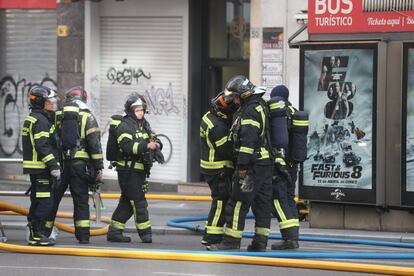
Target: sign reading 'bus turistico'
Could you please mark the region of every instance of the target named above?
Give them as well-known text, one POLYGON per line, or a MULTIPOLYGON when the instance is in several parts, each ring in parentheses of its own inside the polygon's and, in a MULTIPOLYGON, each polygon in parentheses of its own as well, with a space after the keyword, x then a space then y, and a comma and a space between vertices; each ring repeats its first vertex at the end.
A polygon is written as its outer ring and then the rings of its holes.
POLYGON ((414 31, 414 1, 394 1, 399 4, 392 5, 393 1, 378 0, 377 1, 361 0, 308 0, 308 30, 310 34, 325 33, 361 33, 384 32, 410 32, 414 31))

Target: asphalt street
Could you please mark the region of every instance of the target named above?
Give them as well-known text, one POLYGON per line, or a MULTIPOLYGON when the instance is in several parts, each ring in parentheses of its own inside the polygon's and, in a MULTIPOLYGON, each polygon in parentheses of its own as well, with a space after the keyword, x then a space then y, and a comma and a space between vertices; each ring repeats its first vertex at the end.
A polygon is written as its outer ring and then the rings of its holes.
MULTIPOLYGON (((117 274, 130 275, 144 274, 149 275, 193 275, 197 276, 230 275, 301 275, 305 273, 311 275, 359 275, 355 273, 303 269, 249 265, 175 261, 113 259, 109 258, 82 257, 50 255, 21 254, 4 252, 0 252, 0 275, 65 275, 70 275, 74 273, 85 275, 113 275, 117 274)), ((150 215, 154 231, 153 244, 141 244, 131 219, 128 223, 126 231, 132 238, 132 243, 107 243, 104 236, 92 237, 90 245, 79 245, 72 234, 61 232, 58 237, 57 246, 72 248, 94 248, 107 249, 112 248, 130 250, 193 250, 198 251, 206 249, 200 244, 201 235, 188 230, 167 227, 166 222, 172 218, 206 215, 209 206, 209 202, 190 202, 150 200, 149 205, 150 215)), ((297 252, 328 252, 401 253, 405 252, 414 253, 414 249, 395 248, 391 247, 313 242, 301 242, 301 249, 297 252)), ((399 233, 385 233, 366 231, 357 231, 310 229, 306 222, 302 222, 302 233, 309 235, 319 235, 339 237, 381 239, 392 241, 405 239, 412 242, 413 234, 399 233)), ((6 216, 0 215, 0 219, 5 226, 8 243, 25 245, 25 217, 19 216, 6 216)), ((414 267, 414 260, 374 260, 370 259, 360 260, 328 259, 334 261, 377 264, 414 267)), ((0 197, 0 201, 4 201, 25 207, 29 206, 28 198, 22 197, 0 197)), ((110 216, 117 204, 117 200, 104 200, 104 216, 110 216)), ((64 198, 60 211, 72 211, 71 198, 64 198)), ((241 251, 245 251, 251 239, 243 239, 241 251)), ((246 227, 247 232, 253 231, 253 221, 249 220, 246 227)), ((272 220, 272 233, 277 233, 277 220, 272 220)), ((71 219, 58 219, 62 222, 72 224, 71 219)), ((202 221, 194 224, 203 225, 202 221)), ((271 240, 269 244, 276 242, 271 240)))

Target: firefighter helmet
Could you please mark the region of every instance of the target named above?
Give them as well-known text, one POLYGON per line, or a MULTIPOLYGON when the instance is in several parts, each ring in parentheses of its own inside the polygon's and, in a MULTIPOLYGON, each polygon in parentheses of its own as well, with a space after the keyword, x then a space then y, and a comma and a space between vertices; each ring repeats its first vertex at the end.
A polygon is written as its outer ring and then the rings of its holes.
POLYGON ((29 92, 29 100, 30 108, 35 109, 43 109, 46 101, 50 99, 58 97, 55 91, 47 87, 43 86, 34 86, 36 87, 31 88, 29 92))
POLYGON ((234 103, 233 96, 234 95, 225 95, 224 92, 220 92, 216 97, 211 100, 211 105, 213 109, 217 112, 220 112, 229 115, 233 114, 237 109, 238 105, 234 103))
POLYGON ((87 91, 80 86, 76 86, 78 87, 73 87, 66 91, 68 92, 65 93, 66 101, 67 102, 69 102, 77 99, 80 100, 85 103, 87 102, 88 95, 87 91))
POLYGON ((255 85, 251 82, 249 80, 246 76, 238 75, 233 77, 226 84, 224 93, 226 96, 234 94, 239 95, 241 99, 245 99, 254 94, 255 85))
POLYGON ((143 96, 142 96, 137 93, 133 93, 129 96, 128 97, 124 106, 124 110, 127 114, 132 111, 134 110, 132 109, 139 108, 144 109, 145 113, 147 110, 147 104, 143 96))

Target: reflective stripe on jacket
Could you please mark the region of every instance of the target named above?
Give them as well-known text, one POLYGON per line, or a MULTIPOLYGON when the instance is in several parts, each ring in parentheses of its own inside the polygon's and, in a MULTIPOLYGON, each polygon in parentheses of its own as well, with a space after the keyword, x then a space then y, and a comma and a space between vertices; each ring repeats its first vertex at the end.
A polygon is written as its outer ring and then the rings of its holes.
POLYGON ((201 157, 200 161, 201 173, 206 174, 215 174, 219 171, 225 168, 234 168, 232 153, 232 144, 229 140, 229 133, 230 123, 228 119, 224 117, 220 117, 214 110, 207 112, 202 118, 200 126, 200 135, 201 157))
POLYGON ((57 156, 57 147, 55 133, 55 126, 52 122, 51 115, 42 110, 33 110, 26 118, 23 125, 22 134, 23 158, 23 173, 25 174, 38 173, 50 170, 58 169, 59 167, 57 156))
MULTIPOLYGON (((79 146, 73 154, 73 158, 91 160, 92 165, 98 170, 103 169, 103 156, 101 143, 100 130, 96 119, 91 112, 87 109, 82 109, 76 106, 65 106, 63 109, 56 112, 56 125, 60 126, 65 111, 78 113, 79 137, 80 137, 79 146)), ((61 135, 61 131, 57 132, 61 135)))
POLYGON ((270 155, 268 147, 265 143, 267 116, 265 108, 264 109, 265 103, 261 98, 257 98, 253 96, 245 100, 238 115, 235 119, 235 123, 240 125, 231 128, 237 130, 237 133, 231 133, 231 136, 234 141, 235 149, 238 153, 237 160, 237 165, 242 169, 246 169, 255 163, 262 164, 271 164, 270 155), (263 101, 263 104, 259 103, 263 101))

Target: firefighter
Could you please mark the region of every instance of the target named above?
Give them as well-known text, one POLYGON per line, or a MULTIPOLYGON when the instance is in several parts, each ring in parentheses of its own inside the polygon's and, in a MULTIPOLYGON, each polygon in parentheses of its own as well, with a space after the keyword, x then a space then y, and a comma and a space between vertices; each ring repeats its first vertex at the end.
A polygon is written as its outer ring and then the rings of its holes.
POLYGON ((203 115, 200 127, 201 160, 200 161, 201 173, 210 187, 212 200, 211 206, 206 224, 205 234, 201 242, 202 244, 207 246, 221 242, 224 233, 223 226, 225 222, 224 212, 224 208, 230 195, 231 185, 231 178, 234 171, 233 158, 233 147, 228 138, 232 120, 232 115, 238 107, 233 101, 231 96, 225 97, 223 91, 211 101, 210 110, 203 115))
POLYGON ((271 212, 271 188, 272 170, 273 168, 269 153, 269 148, 266 136, 266 125, 267 107, 262 97, 265 91, 256 87, 244 76, 235 76, 226 84, 225 95, 233 95, 236 103, 240 102, 241 106, 235 115, 235 118, 230 131, 230 136, 234 145, 237 160, 235 172, 232 180, 233 184, 231 196, 225 208, 226 226, 223 241, 219 244, 209 246, 207 249, 215 251, 220 250, 224 250, 239 249, 242 236, 245 225, 245 218, 251 206, 255 217, 255 234, 251 243, 246 250, 251 251, 265 251, 270 230, 271 212))
POLYGON ((100 130, 96 119, 91 112, 87 104, 87 92, 81 87, 75 87, 68 90, 65 95, 65 103, 62 110, 59 110, 56 115, 56 123, 60 140, 60 145, 61 155, 63 159, 63 174, 62 183, 57 189, 55 202, 52 216, 48 222, 48 230, 51 231, 54 223, 59 204, 67 188, 69 187, 73 200, 74 208, 74 214, 75 236, 80 244, 88 244, 90 239, 90 223, 89 198, 89 186, 102 180, 103 158, 100 136, 100 130))
POLYGON ((299 248, 298 238, 299 238, 299 225, 298 213, 295 201, 295 184, 297 179, 298 167, 299 162, 303 162, 306 158, 307 153, 306 149, 307 131, 309 122, 306 116, 301 116, 304 111, 299 111, 288 101, 289 91, 287 87, 283 85, 278 85, 272 89, 269 102, 269 107, 270 111, 273 137, 272 142, 276 152, 275 164, 276 168, 274 172, 272 184, 273 191, 272 212, 277 217, 282 238, 282 242, 272 244, 271 250, 280 250, 295 249, 299 248), (281 138, 285 132, 288 139, 281 138), (276 128, 272 125, 276 122, 276 128), (271 116, 274 114, 278 116, 271 116))
POLYGON ((113 214, 107 235, 107 240, 111 242, 130 242, 131 238, 123 235, 125 224, 133 214, 137 231, 143 243, 152 243, 152 234, 151 225, 147 208, 148 204, 145 198, 145 193, 148 188, 146 178, 149 174, 151 167, 147 155, 152 151, 162 148, 160 140, 150 141, 151 131, 148 121, 143 117, 147 110, 146 100, 135 92, 128 97, 124 106, 126 115, 117 123, 116 132, 119 159, 116 163, 116 168, 118 175, 118 179, 121 191, 121 196, 118 205, 113 214))
POLYGON ((57 106, 57 102, 56 93, 47 87, 41 86, 36 86, 29 91, 29 100, 31 111, 24 121, 22 135, 23 157, 23 174, 30 174, 31 187, 31 191, 30 195, 31 203, 30 209, 27 217, 30 234, 28 240, 29 245, 36 245, 45 246, 54 244, 53 240, 49 239, 45 228, 45 224, 53 206, 53 187, 60 178, 61 173, 58 161, 58 155, 57 144, 55 135, 54 116, 57 106))

